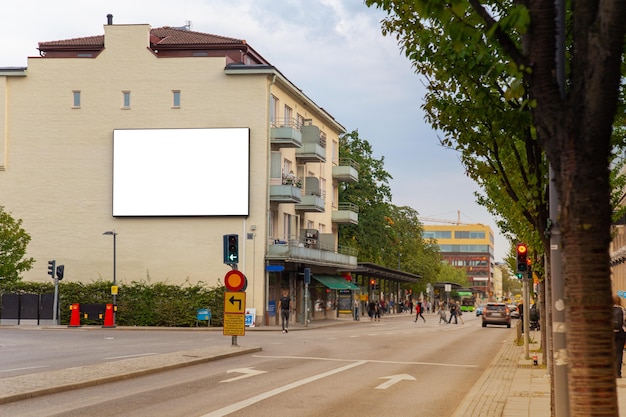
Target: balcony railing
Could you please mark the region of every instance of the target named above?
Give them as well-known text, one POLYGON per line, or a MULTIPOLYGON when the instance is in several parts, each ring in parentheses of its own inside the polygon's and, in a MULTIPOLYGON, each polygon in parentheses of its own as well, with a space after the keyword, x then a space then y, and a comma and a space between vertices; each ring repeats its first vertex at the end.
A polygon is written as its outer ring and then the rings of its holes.
POLYGON ((353 248, 339 246, 337 250, 332 247, 326 247, 319 242, 315 247, 310 247, 305 241, 305 239, 292 239, 286 240, 270 239, 266 259, 285 260, 289 259, 293 260, 310 261, 331 265, 356 267, 357 263, 357 250, 353 248))
POLYGON ((326 162, 326 135, 320 130, 318 126, 312 125, 306 125, 301 127, 302 137, 302 147, 296 150, 296 158, 301 162, 326 162))
POLYGON ((297 203, 301 202, 302 189, 292 184, 285 184, 283 185, 270 185, 270 201, 274 202, 285 203, 297 203))
POLYGON ((338 210, 332 212, 332 223, 349 224, 358 224, 358 206, 352 203, 339 203, 338 210))
POLYGON ((301 127, 295 119, 280 119, 270 125, 270 138, 271 144, 281 147, 294 147, 298 148, 302 146, 302 136, 301 127))
POLYGON ((340 158, 338 165, 332 167, 332 172, 333 178, 343 182, 353 183, 354 182, 358 182, 358 174, 359 164, 355 161, 351 159, 347 158, 340 158))
POLYGON ((325 200, 319 195, 310 194, 301 196, 301 201, 295 205, 295 209, 298 210, 308 212, 318 212, 323 213, 325 210, 325 200))

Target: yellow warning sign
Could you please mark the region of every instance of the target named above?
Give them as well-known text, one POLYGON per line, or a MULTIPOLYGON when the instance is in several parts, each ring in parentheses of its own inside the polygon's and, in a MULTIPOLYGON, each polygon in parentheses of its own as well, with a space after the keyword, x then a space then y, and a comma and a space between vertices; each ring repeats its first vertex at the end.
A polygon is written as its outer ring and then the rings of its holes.
POLYGON ((240 314, 226 313, 225 311, 224 316, 223 334, 233 336, 245 336, 245 314, 240 314))
POLYGON ((235 313, 242 314, 245 312, 246 298, 246 292, 225 292, 224 299, 224 313, 235 313))

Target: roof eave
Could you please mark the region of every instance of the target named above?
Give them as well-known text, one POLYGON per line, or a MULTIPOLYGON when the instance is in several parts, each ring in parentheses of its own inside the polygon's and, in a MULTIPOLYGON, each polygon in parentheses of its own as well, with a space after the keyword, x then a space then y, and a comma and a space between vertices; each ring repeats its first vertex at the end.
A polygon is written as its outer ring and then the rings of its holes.
POLYGON ((292 83, 278 70, 273 65, 256 65, 234 64, 228 64, 225 68, 225 74, 230 75, 252 74, 257 75, 271 75, 276 76, 276 82, 282 84, 303 101, 313 108, 317 109, 318 112, 324 115, 327 120, 333 127, 335 129, 341 133, 346 133, 346 128, 336 121, 333 116, 329 114, 326 110, 319 106, 292 83))

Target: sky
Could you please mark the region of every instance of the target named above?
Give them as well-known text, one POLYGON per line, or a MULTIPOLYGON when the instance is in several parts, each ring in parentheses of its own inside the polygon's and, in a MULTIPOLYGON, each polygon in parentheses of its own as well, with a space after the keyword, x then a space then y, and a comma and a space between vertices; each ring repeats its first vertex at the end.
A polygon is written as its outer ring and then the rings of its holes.
POLYGON ((0 15, 0 67, 27 67, 27 57, 38 55, 38 42, 102 35, 108 14, 113 14, 113 24, 149 24, 153 27, 190 25, 193 31, 243 39, 318 105, 330 113, 348 132, 358 130, 360 138, 371 143, 375 159, 384 158, 384 168, 393 178, 390 182, 394 205, 413 207, 421 217, 490 225, 495 235, 495 259, 500 262, 508 255, 509 243, 500 234, 491 215, 475 202, 474 192, 479 191, 478 186, 466 176, 457 152, 439 146, 439 135, 426 122, 421 108, 425 91, 423 81, 401 51, 395 38, 382 36, 380 21, 386 16, 382 11, 366 7, 362 0, 209 0, 153 0, 146 2, 111 0, 104 2, 77 0, 25 0, 14 3, 0 15))

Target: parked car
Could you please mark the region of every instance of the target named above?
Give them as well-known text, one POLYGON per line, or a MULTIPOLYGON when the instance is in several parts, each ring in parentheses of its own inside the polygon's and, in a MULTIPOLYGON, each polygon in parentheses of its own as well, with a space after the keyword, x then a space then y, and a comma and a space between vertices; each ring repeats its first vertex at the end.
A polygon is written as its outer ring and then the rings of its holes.
POLYGON ((482 316, 482 327, 486 327, 488 323, 491 324, 506 325, 509 329, 511 326, 511 320, 510 311, 508 307, 505 303, 497 303, 487 303, 483 311, 482 316))
POLYGON ((520 316, 518 308, 515 304, 510 304, 506 306, 509 308, 511 318, 514 318, 519 319, 520 316))
POLYGON ((476 315, 477 316, 478 316, 482 315, 483 309, 484 311, 485 304, 481 304, 477 306, 475 311, 476 315))

